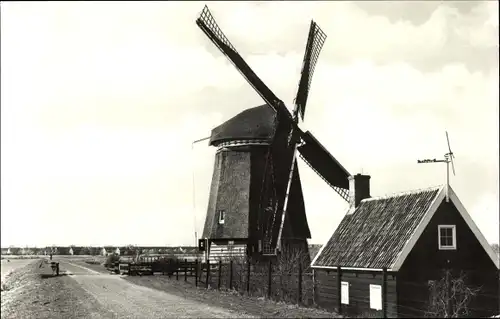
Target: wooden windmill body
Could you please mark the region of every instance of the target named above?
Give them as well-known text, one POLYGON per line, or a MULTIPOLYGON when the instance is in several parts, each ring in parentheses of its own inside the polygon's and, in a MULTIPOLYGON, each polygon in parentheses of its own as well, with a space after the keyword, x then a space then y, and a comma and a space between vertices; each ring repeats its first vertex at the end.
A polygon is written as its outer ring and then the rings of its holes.
POLYGON ((312 236, 307 221, 300 178, 296 158, 297 151, 307 164, 347 202, 349 195, 349 174, 309 131, 304 132, 298 127, 299 115, 303 119, 313 71, 326 36, 315 22, 311 22, 296 99, 292 114, 286 107, 258 77, 240 56, 219 28, 206 6, 196 23, 214 44, 223 52, 263 99, 266 104, 245 110, 212 130, 209 145, 217 147, 207 213, 202 237, 199 243, 200 249, 206 251, 206 257, 212 260, 229 255, 246 256, 258 260, 274 258, 282 252, 301 251, 309 263, 307 239, 312 236))

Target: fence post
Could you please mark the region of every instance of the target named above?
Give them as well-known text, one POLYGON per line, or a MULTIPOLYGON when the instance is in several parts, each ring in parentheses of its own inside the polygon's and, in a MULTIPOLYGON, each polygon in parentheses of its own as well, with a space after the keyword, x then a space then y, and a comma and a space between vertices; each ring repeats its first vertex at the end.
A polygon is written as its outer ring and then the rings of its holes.
POLYGON ((341 295, 341 268, 339 265, 337 268, 337 296, 338 310, 338 314, 342 314, 342 310, 341 295))
POLYGON ((187 281, 187 259, 184 259, 184 265, 183 265, 185 281, 187 281))
POLYGON ((316 305, 316 280, 315 271, 316 270, 312 269, 312 291, 313 305, 316 305))
POLYGON ((198 259, 196 259, 195 264, 195 285, 197 288, 198 284, 198 259))
POLYGON ((233 260, 230 260, 230 265, 229 282, 229 290, 232 290, 233 273, 233 260))
POLYGON ((385 266, 383 269, 383 276, 382 295, 382 316, 383 318, 387 318, 387 269, 385 266))
POLYGON ((176 279, 178 282, 179 278, 179 264, 180 263, 176 262, 176 279))
POLYGON ((220 290, 221 282, 221 274, 222 262, 223 261, 219 260, 218 276, 218 288, 216 288, 220 290))
POLYGON ((268 297, 270 300, 271 296, 272 280, 272 261, 270 258, 269 262, 268 277, 268 297))
POLYGON ((247 288, 246 286, 247 290, 248 295, 249 294, 250 288, 250 274, 251 268, 250 259, 248 259, 247 262, 247 288))
POLYGON ((299 260, 298 278, 298 288, 297 303, 300 305, 302 301, 302 265, 300 261, 299 260))
POLYGON ((210 269, 211 271, 210 267, 210 263, 209 259, 207 259, 206 264, 206 289, 208 289, 209 285, 209 281, 210 269))

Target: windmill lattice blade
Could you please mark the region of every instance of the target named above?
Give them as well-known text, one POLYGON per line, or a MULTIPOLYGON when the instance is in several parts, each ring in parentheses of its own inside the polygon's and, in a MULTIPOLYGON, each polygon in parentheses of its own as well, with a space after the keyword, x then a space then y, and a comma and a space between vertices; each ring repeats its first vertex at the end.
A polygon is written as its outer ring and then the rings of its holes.
POLYGON ((450 155, 454 154, 452 153, 450 144, 449 139, 448 133, 449 132, 445 131, 447 140, 447 144, 449 149, 450 155))
POLYGON ((454 165, 453 156, 450 156, 450 159, 452 166, 453 175, 455 176, 455 169, 454 165))
POLYGON ((350 174, 319 142, 308 130, 301 138, 305 141, 304 145, 299 147, 300 156, 313 170, 343 198, 348 202, 349 190, 349 179, 350 174))
POLYGON ((455 170, 453 158, 454 158, 453 151, 452 153, 451 149, 448 133, 449 132, 445 131, 446 135, 447 143, 448 146, 450 159, 452 166, 453 175, 455 175, 455 170))
POLYGON ((270 107, 271 107, 277 112, 284 112, 288 113, 288 117, 292 120, 292 116, 284 104, 264 83, 255 73, 236 50, 222 31, 217 24, 207 6, 205 6, 200 16, 196 21, 197 24, 200 28, 208 37, 232 63, 248 82, 270 107))
POLYGON ((295 101, 297 109, 303 121, 304 118, 306 105, 311 83, 316 64, 320 53, 326 39, 326 35, 314 21, 311 21, 311 23, 302 66, 301 76, 295 101))

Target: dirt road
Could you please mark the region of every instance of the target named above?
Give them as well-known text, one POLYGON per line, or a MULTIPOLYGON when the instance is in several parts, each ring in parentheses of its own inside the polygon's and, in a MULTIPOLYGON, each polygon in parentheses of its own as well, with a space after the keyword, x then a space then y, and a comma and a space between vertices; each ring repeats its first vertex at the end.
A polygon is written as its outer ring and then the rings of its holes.
POLYGON ((108 274, 103 268, 97 271, 71 261, 60 260, 60 276, 56 277, 43 278, 37 272, 39 262, 32 260, 30 264, 16 270, 7 275, 5 289, 3 288, 1 302, 2 318, 49 318, 53 319, 66 318, 176 318, 215 317, 219 318, 240 317, 250 317, 238 313, 157 290, 146 287, 135 285, 117 275, 108 274))
POLYGON ((44 277, 39 274, 40 262, 36 260, 22 268, 17 269, 7 276, 5 287, 2 291, 1 302, 2 319, 13 318, 59 319, 74 318, 201 318, 216 317, 221 318, 235 317, 246 318, 271 317, 280 318, 337 318, 338 315, 318 309, 301 307, 279 303, 256 296, 244 296, 234 292, 195 287, 192 283, 161 276, 130 277, 110 274, 101 265, 89 265, 82 260, 54 259, 60 263, 60 276, 52 277, 44 277))
POLYGON ((100 305, 107 318, 111 317, 122 318, 184 318, 213 317, 222 318, 237 317, 237 314, 224 309, 211 306, 153 289, 136 285, 124 280, 117 275, 107 274, 95 271, 88 268, 71 262, 61 261, 60 266, 61 271, 66 272, 74 282, 77 285, 94 298, 100 305))

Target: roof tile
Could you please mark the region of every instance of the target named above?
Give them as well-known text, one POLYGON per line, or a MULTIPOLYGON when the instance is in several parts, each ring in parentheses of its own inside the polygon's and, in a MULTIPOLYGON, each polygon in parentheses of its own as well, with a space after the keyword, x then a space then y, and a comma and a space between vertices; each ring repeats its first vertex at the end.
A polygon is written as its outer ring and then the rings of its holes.
POLYGON ((385 197, 364 199, 352 214, 346 215, 315 261, 313 266, 367 268, 380 269, 384 267, 390 268, 394 263, 439 193, 440 187, 434 187, 426 189, 397 194, 385 197))

